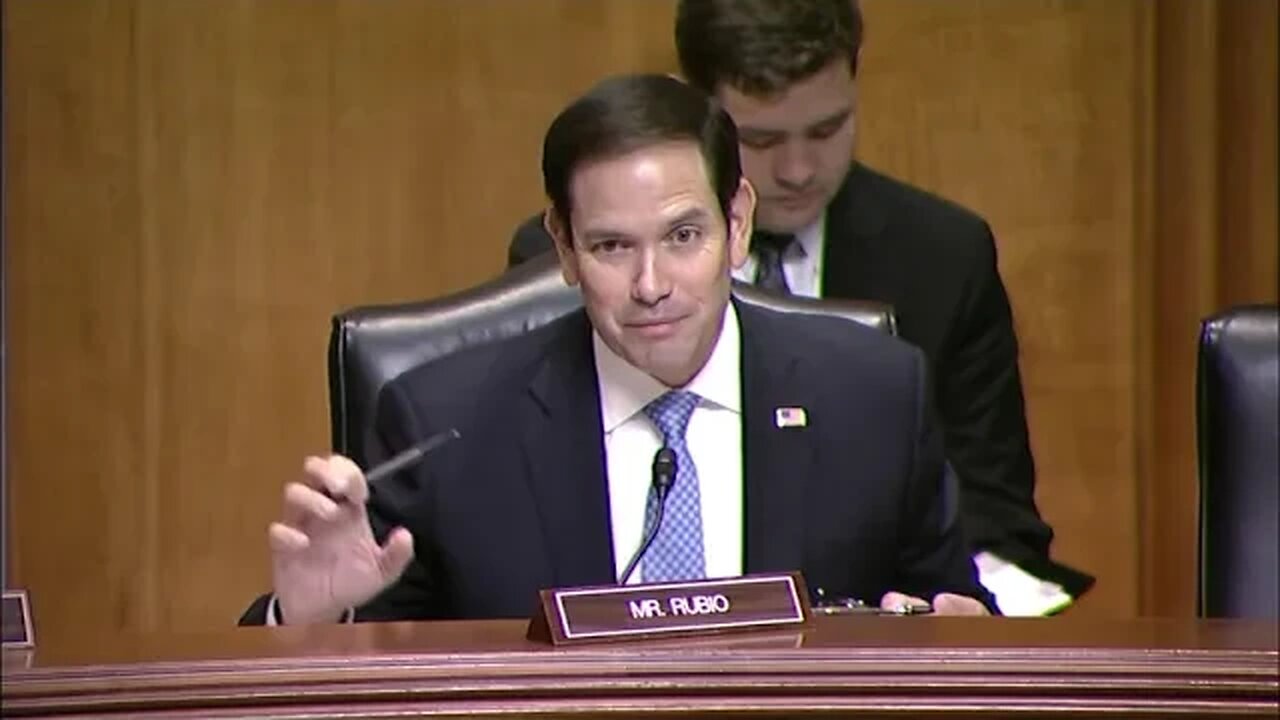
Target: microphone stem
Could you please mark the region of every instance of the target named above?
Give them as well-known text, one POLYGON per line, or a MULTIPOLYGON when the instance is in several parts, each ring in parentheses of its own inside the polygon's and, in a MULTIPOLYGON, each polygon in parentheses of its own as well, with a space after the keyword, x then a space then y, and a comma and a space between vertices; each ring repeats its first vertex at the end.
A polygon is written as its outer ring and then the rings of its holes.
POLYGON ((657 506, 654 521, 647 530, 640 546, 630 559, 622 574, 619 584, 625 586, 638 563, 655 539, 663 517, 667 492, 666 487, 658 487, 657 492, 657 506))

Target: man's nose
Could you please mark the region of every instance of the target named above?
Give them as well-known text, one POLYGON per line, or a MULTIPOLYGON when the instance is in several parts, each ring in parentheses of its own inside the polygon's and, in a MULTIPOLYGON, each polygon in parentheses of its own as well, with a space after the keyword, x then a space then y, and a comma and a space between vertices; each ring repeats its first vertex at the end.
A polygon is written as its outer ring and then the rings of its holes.
POLYGON ((803 140, 793 139, 786 142, 777 148, 774 165, 775 182, 784 190, 799 191, 805 190, 815 177, 817 165, 816 153, 810 145, 803 140))
POLYGON ((635 301, 647 306, 654 306, 671 293, 671 283, 662 266, 661 252, 656 248, 650 247, 643 250, 639 256, 639 264, 632 285, 632 296, 635 301))

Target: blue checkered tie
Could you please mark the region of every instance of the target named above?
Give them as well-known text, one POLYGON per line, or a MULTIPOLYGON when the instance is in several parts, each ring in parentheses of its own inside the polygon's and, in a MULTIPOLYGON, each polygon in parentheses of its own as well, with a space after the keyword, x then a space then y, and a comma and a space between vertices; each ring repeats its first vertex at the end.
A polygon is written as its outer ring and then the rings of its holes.
MULTIPOLYGON (((646 582, 699 579, 705 578, 699 485, 696 469, 687 447, 685 434, 691 415, 700 398, 695 394, 685 391, 670 391, 646 406, 644 412, 664 436, 664 443, 676 453, 677 475, 666 501, 663 522, 643 561, 642 578, 646 582)), ((652 523, 656 508, 656 495, 651 492, 646 521, 652 523)))

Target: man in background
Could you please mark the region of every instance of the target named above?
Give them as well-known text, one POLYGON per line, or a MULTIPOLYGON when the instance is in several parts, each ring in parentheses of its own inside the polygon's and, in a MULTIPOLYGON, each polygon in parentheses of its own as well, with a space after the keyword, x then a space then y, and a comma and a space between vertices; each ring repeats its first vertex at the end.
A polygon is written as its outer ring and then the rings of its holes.
MULTIPOLYGON (((737 124, 744 173, 758 194, 750 257, 733 277, 774 290, 810 296, 885 301, 893 306, 900 336, 925 351, 934 380, 933 393, 944 435, 947 460, 959 479, 962 516, 984 584, 995 593, 1005 614, 1042 614, 1059 610, 1091 586, 1094 578, 1050 560, 1051 531, 1034 504, 1035 472, 1028 436, 1011 308, 998 271, 994 238, 985 220, 964 208, 852 161, 863 23, 857 0, 680 0, 674 36, 681 69, 688 83, 718 98, 737 124)), ((513 265, 552 249, 540 216, 520 226, 512 243, 508 262, 513 265)))

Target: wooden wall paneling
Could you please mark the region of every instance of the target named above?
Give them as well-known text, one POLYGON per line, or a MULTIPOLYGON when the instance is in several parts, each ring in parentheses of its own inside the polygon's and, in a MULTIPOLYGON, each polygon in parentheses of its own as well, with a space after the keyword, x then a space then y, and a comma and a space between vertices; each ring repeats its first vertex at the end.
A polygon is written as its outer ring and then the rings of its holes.
POLYGON ((147 403, 144 384, 119 380, 150 377, 150 339, 141 309, 146 299, 138 280, 144 258, 139 245, 135 85, 128 36, 133 17, 132 2, 86 4, 67 14, 62 3, 8 3, 4 4, 6 175, 6 280, 8 322, 8 402, 11 582, 30 589, 39 621, 51 626, 93 616, 124 627, 148 612, 154 599, 148 567, 156 544, 157 517, 146 508, 143 463, 154 442, 146 433, 147 403))
POLYGON ((1216 15, 1214 3, 1174 1, 1156 8, 1154 168, 1155 213, 1152 266, 1154 281, 1152 304, 1147 319, 1153 327, 1151 386, 1153 454, 1143 488, 1146 513, 1143 519, 1145 556, 1142 605, 1149 613, 1182 614, 1189 610, 1194 597, 1194 534, 1187 534, 1196 517, 1194 399, 1188 379, 1194 377, 1196 326, 1213 303, 1217 206, 1216 179, 1217 157, 1217 114, 1211 100, 1216 95, 1216 15), (1184 559, 1181 563, 1161 561, 1164 553, 1184 559))
POLYGON ((1157 107, 1156 89, 1157 66, 1155 49, 1158 30, 1156 18, 1157 5, 1145 2, 1135 13, 1134 44, 1146 50, 1138 54, 1138 67, 1135 76, 1135 106, 1131 122, 1136 141, 1133 149, 1135 192, 1134 272, 1132 278, 1132 338, 1134 392, 1131 397, 1135 441, 1132 467, 1138 497, 1137 518, 1140 531, 1139 559, 1135 600, 1139 614, 1146 613, 1152 579, 1150 543, 1151 539, 1150 500, 1157 468, 1157 439, 1153 431, 1156 420, 1157 378, 1148 370, 1156 365, 1158 353, 1156 349, 1157 329, 1154 325, 1157 272, 1154 260, 1158 246, 1156 210, 1158 200, 1155 185, 1158 144, 1156 129, 1157 107))
POLYGON ((231 594, 250 595, 263 576, 264 515, 277 511, 282 481, 296 473, 303 452, 323 450, 326 438, 323 363, 325 313, 333 298, 328 285, 331 214, 339 202, 329 157, 333 15, 302 3, 169 3, 141 2, 134 32, 137 39, 142 170, 144 243, 152 260, 143 283, 153 288, 152 327, 160 346, 157 374, 148 385, 155 401, 147 416, 159 440, 147 459, 162 541, 152 571, 160 586, 157 613, 143 621, 150 627, 209 626, 232 621, 231 594))
POLYGON ((1142 137, 1132 118, 1140 107, 1142 47, 1134 45, 1144 3, 1108 1, 949 0, 865 1, 866 45, 860 70, 859 154, 870 163, 965 205, 987 217, 997 238, 1001 270, 1014 307, 1033 448, 1037 464, 1039 508, 1056 530, 1055 556, 1098 575, 1099 583, 1078 612, 1125 616, 1135 612, 1138 535, 1134 470, 1132 313, 1133 239, 1138 218, 1133 150, 1142 137))
POLYGON ((1218 175, 1220 220, 1219 226, 1218 305, 1223 307, 1245 303, 1276 302, 1280 291, 1280 230, 1277 226, 1278 199, 1277 158, 1280 121, 1277 112, 1279 72, 1277 55, 1280 20, 1280 3, 1275 0, 1221 0, 1218 5, 1219 85, 1215 105, 1219 110, 1218 143, 1220 150, 1218 175))
POLYGON ((157 0, 16 1, 5 4, 6 122, 9 264, 11 422, 14 581, 31 589, 44 624, 72 634, 95 627, 124 629, 205 628, 228 624, 267 579, 264 528, 277 511, 280 488, 307 453, 327 444, 324 351, 330 314, 347 305, 431 296, 460 288, 500 271, 512 227, 542 204, 538 164, 541 136, 555 111, 603 74, 631 69, 670 70, 670 2, 637 3, 291 0, 170 3, 157 0))
POLYGON ((1199 321, 1217 310, 1242 302, 1277 302, 1276 172, 1276 3, 1271 0, 1225 0, 1213 4, 1194 0, 1168 0, 1155 5, 1154 98, 1152 174, 1152 236, 1145 247, 1152 280, 1138 322, 1149 325, 1145 363, 1138 369, 1151 377, 1137 403, 1147 407, 1138 430, 1149 438, 1138 461, 1143 468, 1141 613, 1188 617, 1195 612, 1196 578, 1194 569, 1198 500, 1196 465, 1194 378, 1199 321))

